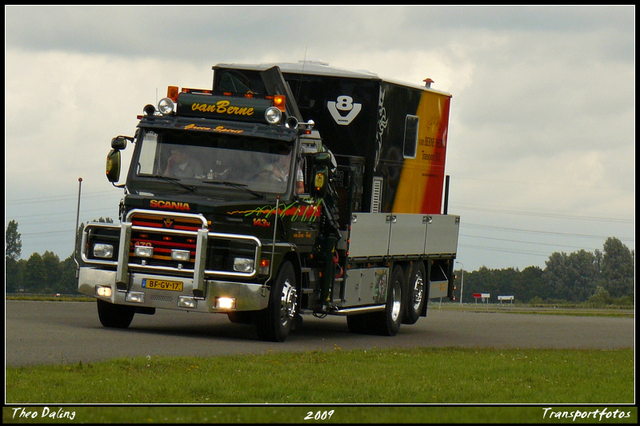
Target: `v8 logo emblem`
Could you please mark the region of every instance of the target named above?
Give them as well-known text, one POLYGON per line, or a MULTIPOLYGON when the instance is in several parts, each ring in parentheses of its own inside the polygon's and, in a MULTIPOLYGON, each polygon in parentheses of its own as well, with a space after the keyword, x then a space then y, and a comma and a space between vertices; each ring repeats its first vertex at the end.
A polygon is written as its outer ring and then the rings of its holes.
POLYGON ((361 110, 362 104, 358 103, 354 103, 352 97, 348 96, 339 96, 336 101, 328 101, 327 106, 332 116, 338 125, 349 125, 361 110))

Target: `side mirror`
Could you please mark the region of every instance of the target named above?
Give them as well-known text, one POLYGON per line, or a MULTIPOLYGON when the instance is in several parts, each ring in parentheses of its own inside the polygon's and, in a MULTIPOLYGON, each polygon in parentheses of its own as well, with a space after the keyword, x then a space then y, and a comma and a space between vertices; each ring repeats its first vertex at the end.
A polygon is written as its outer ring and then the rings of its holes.
POLYGON ((313 156, 313 162, 315 165, 328 167, 328 166, 332 164, 331 158, 331 154, 327 152, 321 152, 323 153, 318 153, 313 156))
POLYGON ((326 194, 327 190, 328 178, 328 169, 325 167, 318 169, 314 170, 314 176, 312 190, 313 194, 319 198, 323 198, 326 194))
POLYGON ((320 199, 326 195, 329 178, 329 171, 328 167, 331 163, 331 155, 328 153, 318 153, 313 156, 313 171, 312 194, 320 199))
POLYGON ((124 136, 118 136, 114 138, 113 138, 111 142, 111 147, 115 150, 123 150, 126 148, 127 140, 128 138, 124 136))
POLYGON ((114 183, 119 181, 119 178, 121 166, 121 155, 120 151, 116 149, 112 149, 109 153, 107 157, 106 166, 106 176, 109 181, 114 183))

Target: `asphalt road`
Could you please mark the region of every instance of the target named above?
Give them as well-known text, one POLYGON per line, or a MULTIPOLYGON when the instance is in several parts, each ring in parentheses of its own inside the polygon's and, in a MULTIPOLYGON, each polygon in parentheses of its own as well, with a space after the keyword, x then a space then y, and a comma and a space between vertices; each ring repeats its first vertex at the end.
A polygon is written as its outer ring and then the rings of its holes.
POLYGON ((88 363, 114 358, 125 358, 143 356, 196 356, 200 357, 242 354, 258 354, 282 351, 291 352, 344 350, 373 348, 448 347, 549 348, 606 349, 634 347, 634 318, 473 312, 444 309, 438 310, 437 304, 430 307, 427 318, 422 318, 413 326, 402 325, 397 336, 391 337, 351 334, 343 317, 329 317, 320 319, 305 315, 303 328, 290 335, 283 344, 259 341, 253 326, 231 323, 226 316, 159 310, 153 316, 137 314, 128 330, 115 330, 102 327, 98 319, 95 302, 60 302, 18 301, 8 300, 6 304, 6 366, 22 366, 42 364, 67 364, 88 363))

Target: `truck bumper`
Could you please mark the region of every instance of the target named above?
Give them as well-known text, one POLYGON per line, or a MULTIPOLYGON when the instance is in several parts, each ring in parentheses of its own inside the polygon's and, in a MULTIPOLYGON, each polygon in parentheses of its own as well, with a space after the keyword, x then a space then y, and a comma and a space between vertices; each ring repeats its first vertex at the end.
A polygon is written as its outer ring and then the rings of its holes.
POLYGON ((213 280, 205 279, 204 297, 194 297, 194 278, 138 273, 130 273, 126 291, 116 287, 116 271, 87 267, 82 267, 79 271, 78 288, 80 293, 95 297, 116 304, 150 308, 155 308, 202 312, 207 313, 224 313, 240 311, 254 311, 263 309, 268 306, 269 294, 269 288, 261 284, 256 284, 222 280, 213 280), (149 288, 151 281, 169 283, 172 289, 161 289, 149 288))

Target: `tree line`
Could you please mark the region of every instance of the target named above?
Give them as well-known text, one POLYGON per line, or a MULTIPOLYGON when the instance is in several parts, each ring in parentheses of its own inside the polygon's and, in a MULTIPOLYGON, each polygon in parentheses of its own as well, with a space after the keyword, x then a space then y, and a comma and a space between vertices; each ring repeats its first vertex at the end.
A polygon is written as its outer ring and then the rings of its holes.
MULTIPOLYGON (((18 223, 12 219, 7 226, 5 235, 6 247, 5 269, 6 273, 5 290, 7 294, 13 293, 62 294, 78 294, 76 273, 77 267, 73 253, 62 261, 57 254, 47 250, 42 254, 35 252, 27 259, 21 259, 22 246, 21 235, 18 231, 18 223)), ((81 223, 77 232, 76 259, 80 262, 80 248, 82 232, 85 224, 81 223)), ((98 222, 114 223, 111 218, 99 218, 98 222)))
POLYGON ((634 295, 634 251, 628 249, 618 238, 610 237, 604 243, 602 252, 596 249, 594 253, 582 250, 570 254, 554 252, 545 263, 545 268, 531 266, 520 271, 516 268, 492 269, 483 266, 476 271, 468 272, 460 270, 456 271, 457 289, 463 291, 462 297, 464 303, 474 303, 474 294, 490 294, 489 302, 497 302, 500 295, 513 296, 516 302, 527 303, 569 303, 601 305, 617 304, 622 305, 633 305, 634 295))
MULTIPOLYGON (((604 244, 602 253, 598 249, 593 253, 583 250, 568 254, 555 252, 549 258, 544 269, 533 266, 520 270, 516 268, 492 269, 483 266, 476 271, 469 272, 461 270, 456 271, 457 298, 462 290, 463 303, 473 303, 473 293, 489 293, 491 302, 497 302, 498 295, 512 295, 516 302, 526 303, 561 302, 632 305, 634 297, 634 251, 629 249, 617 238, 609 237, 604 244)), ((61 261, 55 253, 46 250, 44 254, 34 253, 26 260, 20 258, 22 245, 17 221, 11 220, 6 229, 6 293, 50 293, 77 294, 76 263, 72 255, 61 261)), ((84 223, 78 228, 78 245, 80 244, 84 223)), ((99 218, 99 222, 114 223, 110 218, 99 218)), ((76 256, 79 262, 79 246, 76 246, 76 256)))

